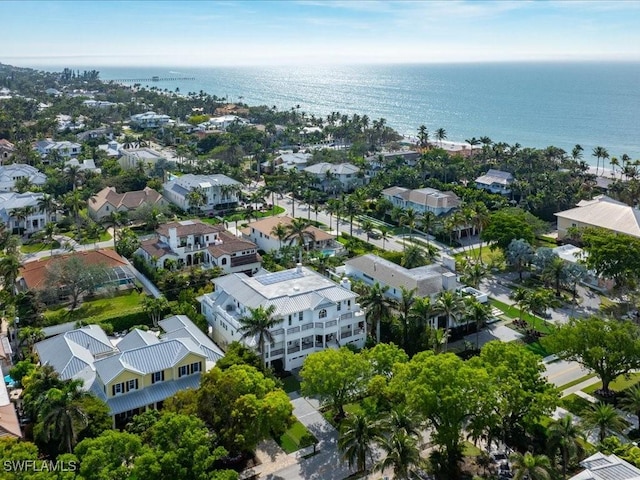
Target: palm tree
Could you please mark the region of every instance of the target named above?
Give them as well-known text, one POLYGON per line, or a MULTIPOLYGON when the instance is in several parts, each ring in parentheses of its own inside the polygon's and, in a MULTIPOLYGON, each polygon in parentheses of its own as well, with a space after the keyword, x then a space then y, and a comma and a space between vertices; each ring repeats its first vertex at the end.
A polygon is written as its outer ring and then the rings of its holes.
POLYGON ((624 429, 626 425, 624 421, 619 415, 613 406, 599 401, 597 404, 593 404, 583 411, 582 416, 582 423, 585 429, 591 432, 598 431, 599 442, 602 443, 609 433, 613 433, 620 432, 624 429))
POLYGON ((378 229, 383 244, 382 246, 383 250, 385 249, 385 245, 387 240, 391 237, 390 236, 391 229, 385 226, 386 225, 381 225, 378 229))
POLYGON ((283 240, 287 237, 288 233, 286 226, 282 223, 279 223, 273 227, 270 233, 276 237, 279 241, 279 250, 283 249, 282 248, 282 244, 283 240))
POLYGON ((340 432, 338 442, 338 449, 348 462, 350 468, 355 464, 358 472, 365 472, 367 465, 367 459, 373 460, 374 444, 380 436, 380 429, 378 423, 374 421, 365 413, 355 413, 344 420, 340 427, 340 432))
POLYGON ((429 144, 429 133, 427 128, 425 125, 421 125, 418 130, 418 140, 420 148, 427 148, 429 144))
POLYGON ((430 230, 433 228, 437 221, 437 216, 434 212, 426 211, 420 217, 418 222, 421 229, 426 235, 426 241, 428 245, 429 239, 430 230))
POLYGON ((16 255, 6 255, 0 259, 0 274, 3 278, 3 282, 4 290, 8 292, 11 295, 15 294, 16 282, 20 272, 20 261, 16 255))
POLYGON ((349 218, 350 224, 350 233, 349 231, 350 236, 353 236, 353 222, 355 215, 362 210, 361 206, 353 195, 348 195, 343 202, 344 212, 349 218))
POLYGON ((417 442, 415 438, 402 431, 396 431, 387 437, 381 437, 379 441, 379 447, 384 452, 384 456, 374 467, 376 471, 382 471, 387 468, 391 468, 394 473, 394 477, 400 480, 407 480, 414 478, 416 470, 423 464, 417 442))
POLYGON ((447 138, 446 130, 443 128, 438 128, 435 133, 436 140, 437 139, 440 143, 441 148, 442 146, 442 141, 447 138))
POLYGON ((72 190, 76 190, 77 184, 79 179, 81 175, 81 169, 79 165, 70 165, 65 168, 64 174, 66 178, 72 185, 72 190))
POLYGON ((265 343, 273 344, 273 336, 270 330, 280 323, 281 319, 272 317, 276 309, 275 305, 271 305, 267 307, 261 305, 256 308, 249 308, 250 312, 249 316, 244 316, 238 319, 241 326, 238 330, 242 335, 241 339, 252 337, 257 337, 257 346, 261 355, 263 366, 266 366, 266 352, 265 343))
POLYGON ((385 295, 389 288, 388 286, 382 286, 376 282, 373 286, 367 289, 367 292, 360 297, 360 303, 366 312, 366 318, 371 325, 370 331, 375 331, 376 339, 376 343, 380 343, 380 326, 382 321, 391 318, 391 300, 385 295))
MULTIPOLYGON (((603 160, 609 158, 609 154, 607 150, 603 147, 599 146, 595 146, 591 155, 597 158, 596 173, 597 176, 598 174, 598 170, 601 158, 603 160)), ((604 170, 604 162, 603 164, 603 172, 604 170)))
MULTIPOLYGON (((442 291, 438 296, 435 305, 435 310, 438 314, 447 316, 447 324, 445 330, 447 340, 449 336, 449 331, 452 321, 456 322, 459 315, 463 310, 463 304, 460 297, 456 292, 448 291, 442 291)), ((446 343, 445 345, 445 351, 446 349, 446 343)))
POLYGON ((567 470, 570 463, 573 458, 582 453, 583 449, 582 445, 579 440, 583 439, 583 435, 577 426, 573 421, 573 417, 569 414, 555 421, 549 426, 548 431, 549 435, 548 438, 552 451, 559 451, 562 458, 562 475, 563 479, 567 479, 567 470))
POLYGON ((53 196, 48 194, 44 194, 37 202, 37 206, 38 210, 45 213, 45 221, 48 222, 51 216, 51 212, 56 210, 57 204, 53 196))
POLYGON ((360 227, 361 225, 361 230, 365 233, 367 238, 367 242, 369 242, 371 234, 374 230, 375 228, 371 220, 366 219, 361 222, 360 227))
POLYGON ((309 229, 310 223, 307 219, 299 218, 294 218, 290 224, 286 226, 286 228, 288 233, 284 239, 290 243, 297 242, 300 250, 299 257, 300 264, 302 262, 302 255, 305 245, 309 246, 311 242, 315 241, 315 234, 309 229))
POLYGON ((126 212, 112 211, 109 216, 105 217, 102 221, 102 224, 107 227, 113 227, 113 233, 114 249, 117 248, 117 238, 118 228, 122 226, 126 223, 126 212))
POLYGON ((417 288, 409 289, 402 285, 401 286, 401 298, 396 302, 395 307, 400 312, 400 319, 403 330, 403 346, 405 350, 408 348, 409 340, 409 326, 411 319, 411 310, 416 300, 416 296, 417 288))
POLYGON ((524 455, 516 452, 509 457, 512 465, 512 469, 514 473, 513 480, 550 480, 552 477, 552 468, 549 458, 544 455, 535 455, 527 451, 524 455))
POLYGON ((390 434, 397 431, 401 431, 408 435, 416 438, 420 438, 422 421, 418 413, 409 407, 403 404, 398 404, 392 408, 387 417, 381 421, 381 428, 385 431, 390 434))
POLYGON ((198 212, 200 208, 206 204, 206 195, 204 191, 201 187, 194 187, 186 194, 185 198, 189 205, 189 209, 191 213, 198 212))
POLYGON ((66 453, 71 453, 77 441, 77 436, 80 430, 88 425, 87 415, 77 402, 89 394, 81 389, 82 381, 76 380, 63 385, 62 389, 52 388, 44 394, 46 400, 44 401, 39 415, 43 425, 42 433, 45 441, 60 440, 60 447, 65 449, 66 453))
POLYGON ((66 194, 64 197, 64 205, 73 213, 76 223, 80 222, 79 221, 79 212, 85 204, 85 202, 82 198, 79 191, 75 190, 66 194))
POLYGON ((638 420, 638 428, 640 431, 640 384, 636 384, 625 391, 624 396, 621 401, 621 405, 624 410, 636 416, 638 420))
POLYGON ((476 327, 476 350, 479 350, 479 334, 480 330, 492 316, 491 307, 487 304, 483 304, 479 302, 473 297, 469 297, 469 299, 466 303, 465 317, 467 321, 471 321, 475 323, 476 327))
MULTIPOLYGON (((418 214, 413 208, 409 208, 402 212, 399 218, 399 226, 405 226, 409 228, 411 238, 413 235, 413 229, 415 228, 418 218, 418 214)), ((407 245, 405 241, 403 241, 403 245, 407 245)))
POLYGON ((402 256, 401 265, 406 268, 410 269, 418 267, 423 266, 429 263, 425 252, 422 248, 417 245, 409 245, 407 248, 406 246, 402 256))
POLYGON ((557 256, 555 256, 547 265, 542 272, 542 278, 546 280, 550 280, 553 282, 557 298, 561 296, 560 288, 562 284, 566 277, 567 264, 564 260, 557 256))

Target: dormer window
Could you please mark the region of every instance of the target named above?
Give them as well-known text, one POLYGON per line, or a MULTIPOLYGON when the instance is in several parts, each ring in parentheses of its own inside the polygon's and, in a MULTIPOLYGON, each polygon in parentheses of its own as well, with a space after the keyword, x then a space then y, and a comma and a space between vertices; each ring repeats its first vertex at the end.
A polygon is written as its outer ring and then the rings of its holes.
POLYGON ((327 310, 325 309, 321 309, 319 313, 319 318, 322 319, 327 317, 327 310))

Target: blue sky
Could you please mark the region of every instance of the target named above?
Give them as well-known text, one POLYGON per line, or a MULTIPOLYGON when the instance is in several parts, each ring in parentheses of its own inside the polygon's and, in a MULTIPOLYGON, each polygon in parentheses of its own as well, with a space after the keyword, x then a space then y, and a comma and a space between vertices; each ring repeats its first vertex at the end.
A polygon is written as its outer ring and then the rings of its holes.
POLYGON ((3 20, 3 40, 0 45, 0 62, 21 65, 134 65, 272 65, 302 63, 410 63, 487 61, 578 60, 640 60, 640 1, 574 1, 563 2, 518 0, 514 1, 392 1, 325 0, 183 1, 59 1, 55 2, 22 0, 0 2, 3 20))

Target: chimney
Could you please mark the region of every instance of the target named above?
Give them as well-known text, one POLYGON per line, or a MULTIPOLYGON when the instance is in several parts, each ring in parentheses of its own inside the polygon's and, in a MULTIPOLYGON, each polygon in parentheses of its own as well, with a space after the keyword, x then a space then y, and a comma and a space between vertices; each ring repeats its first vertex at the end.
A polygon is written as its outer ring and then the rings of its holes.
POLYGON ((351 290, 351 283, 349 279, 345 276, 344 278, 343 276, 340 282, 341 287, 342 287, 348 290, 351 290))
POLYGON ((302 263, 297 263, 296 266, 296 272, 298 273, 302 273, 302 263))

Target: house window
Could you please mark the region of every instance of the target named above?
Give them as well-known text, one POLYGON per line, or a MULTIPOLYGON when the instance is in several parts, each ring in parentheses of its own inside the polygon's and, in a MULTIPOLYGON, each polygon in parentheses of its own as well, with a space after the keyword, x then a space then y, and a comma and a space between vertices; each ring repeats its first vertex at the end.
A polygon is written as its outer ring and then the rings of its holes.
POLYGON ((132 379, 134 380, 129 380, 126 384, 126 391, 137 390, 138 386, 138 380, 136 379, 132 379))
POLYGON ((119 384, 114 384, 112 387, 112 395, 119 395, 123 393, 124 389, 123 386, 125 385, 122 383, 117 383, 119 384))
POLYGON ((337 311, 341 311, 341 302, 339 302, 341 301, 337 302, 337 311))
POLYGON ((189 374, 189 366, 187 365, 183 365, 185 366, 180 366, 178 370, 178 377, 180 378, 189 374))
POLYGON ((201 363, 199 362, 195 362, 197 363, 192 363, 190 366, 190 372, 191 374, 196 373, 201 371, 201 363))
POLYGON ((302 322, 303 320, 303 316, 304 318, 303 312, 299 312, 298 317, 299 321, 302 322))
POLYGON ((320 319, 328 317, 327 316, 327 310, 325 309, 321 309, 319 313, 319 317, 320 319))
POLYGON ((221 265, 225 265, 227 264, 227 260, 226 258, 222 258, 221 265))
POLYGON ((158 383, 164 381, 164 371, 158 371, 160 372, 156 372, 152 373, 151 378, 152 385, 153 384, 158 383))

